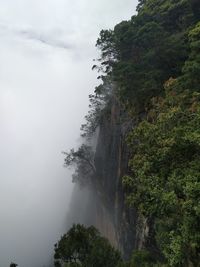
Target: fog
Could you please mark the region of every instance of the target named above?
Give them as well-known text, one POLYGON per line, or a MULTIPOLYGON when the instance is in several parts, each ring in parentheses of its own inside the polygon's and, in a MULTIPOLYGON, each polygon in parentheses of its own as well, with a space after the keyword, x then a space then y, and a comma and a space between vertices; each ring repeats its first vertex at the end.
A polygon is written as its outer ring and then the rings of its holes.
POLYGON ((79 142, 79 132, 80 126, 88 109, 88 94, 92 92, 97 83, 96 78, 97 73, 91 72, 92 60, 99 56, 94 46, 99 32, 102 28, 111 28, 123 19, 129 19, 134 12, 136 4, 134 0, 78 0, 74 1, 66 0, 0 0, 0 267, 8 267, 11 261, 18 263, 20 267, 34 267, 51 266, 54 244, 66 229, 70 201, 73 189, 70 171, 63 167, 63 156, 61 152, 77 146, 79 142))

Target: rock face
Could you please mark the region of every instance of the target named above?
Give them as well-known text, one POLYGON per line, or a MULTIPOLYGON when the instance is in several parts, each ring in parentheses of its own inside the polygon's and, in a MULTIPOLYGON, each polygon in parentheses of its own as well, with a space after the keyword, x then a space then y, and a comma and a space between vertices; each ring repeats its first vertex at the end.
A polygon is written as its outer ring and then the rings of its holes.
POLYGON ((123 175, 128 174, 128 169, 129 151, 125 140, 128 132, 133 125, 133 121, 127 120, 125 115, 119 105, 117 100, 113 98, 111 108, 102 118, 100 125, 99 133, 95 157, 96 173, 96 178, 99 182, 100 193, 98 194, 100 199, 97 203, 96 225, 105 236, 117 247, 122 251, 124 258, 128 258, 134 249, 139 249, 144 247, 149 233, 148 225, 146 220, 139 218, 135 210, 127 207, 125 203, 125 195, 123 190, 122 181, 123 175))
POLYGON ((68 223, 70 226, 73 222, 96 226, 104 236, 108 238, 112 244, 122 252, 124 259, 129 259, 133 251, 147 248, 156 256, 160 254, 157 249, 153 238, 154 234, 151 229, 152 222, 138 215, 135 209, 127 206, 125 199, 125 194, 122 183, 122 176, 129 174, 128 164, 130 156, 129 148, 126 143, 126 138, 129 132, 134 126, 134 121, 130 120, 121 108, 116 98, 113 97, 111 105, 104 112, 96 135, 94 147, 95 153, 94 159, 95 171, 91 178, 91 184, 86 188, 75 187, 69 214, 68 215, 68 223))

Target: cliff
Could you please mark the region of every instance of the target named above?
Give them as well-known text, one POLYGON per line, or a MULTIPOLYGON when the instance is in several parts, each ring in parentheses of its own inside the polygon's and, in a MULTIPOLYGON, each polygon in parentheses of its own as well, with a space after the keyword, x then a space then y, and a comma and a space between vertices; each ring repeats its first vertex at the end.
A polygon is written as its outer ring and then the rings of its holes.
POLYGON ((105 236, 110 240, 112 244, 119 248, 125 258, 129 258, 133 250, 142 249, 148 245, 149 233, 149 227, 145 219, 139 217, 135 209, 127 206, 125 202, 125 193, 122 184, 122 177, 129 172, 128 164, 129 158, 129 150, 126 143, 126 138, 127 134, 133 126, 134 122, 129 119, 121 108, 119 103, 116 98, 113 97, 110 109, 102 118, 99 127, 99 132, 95 156, 96 176, 100 183, 100 195, 96 211, 96 225, 105 236))
POLYGON ((200 127, 199 123, 200 101, 200 59, 199 55, 200 43, 199 1, 185 0, 181 1, 163 0, 140 0, 137 8, 138 14, 134 16, 128 21, 123 21, 115 26, 113 30, 101 30, 97 45, 101 52, 101 57, 97 61, 99 65, 94 66, 101 74, 101 83, 90 97, 90 110, 86 118, 86 123, 82 128, 85 139, 82 146, 76 151, 72 150, 66 154, 66 165, 77 164, 73 180, 92 188, 93 193, 91 198, 94 223, 111 242, 122 251, 125 259, 129 259, 134 250, 144 266, 146 262, 152 266, 152 262, 173 267, 184 266, 199 266, 200 258, 200 247, 199 222, 200 218, 199 205, 200 171, 199 167, 200 153, 200 127), (98 127, 97 146, 90 142, 92 134, 96 133, 98 127), (140 257, 143 252, 151 256, 143 259, 140 257))

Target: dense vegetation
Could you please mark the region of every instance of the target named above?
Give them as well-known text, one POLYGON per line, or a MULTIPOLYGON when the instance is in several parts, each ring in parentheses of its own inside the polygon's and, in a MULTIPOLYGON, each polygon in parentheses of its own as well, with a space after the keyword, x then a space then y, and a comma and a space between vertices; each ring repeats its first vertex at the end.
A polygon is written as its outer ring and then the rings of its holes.
POLYGON ((70 230, 63 236, 61 238, 57 244, 55 244, 55 252, 54 256, 55 262, 55 267, 59 267, 63 266, 68 267, 137 267, 142 267, 149 266, 150 263, 153 267, 154 260, 148 252, 144 250, 135 252, 129 262, 123 262, 120 252, 112 246, 110 244, 108 240, 100 235, 99 231, 93 226, 88 227, 78 224, 74 224, 70 230))
MULTIPOLYGON (((101 85, 96 88, 94 96, 90 96, 91 102, 91 110, 86 118, 87 122, 82 128, 84 136, 89 137, 93 134, 111 102, 112 97, 117 98, 130 120, 134 120, 136 124, 128 135, 127 140, 130 150, 130 157, 128 175, 123 177, 123 183, 127 198, 127 205, 134 206, 140 215, 146 217, 152 222, 156 243, 162 257, 162 262, 155 263, 148 251, 135 252, 130 263, 122 263, 127 266, 146 266, 195 267, 200 266, 200 0, 140 0, 137 8, 138 14, 134 16, 128 21, 123 21, 112 30, 102 30, 96 46, 101 50, 101 57, 95 67, 100 73, 101 85)), ((84 166, 85 156, 79 154, 80 150, 67 153, 66 165, 76 162, 79 170, 84 166)), ((84 177, 85 182, 92 168, 91 164, 93 157, 91 152, 87 163, 88 169, 83 176, 78 175, 80 180, 84 177)), ((87 138, 86 158, 91 148, 87 138)), ((89 175, 91 180, 93 176, 89 175)))
MULTIPOLYGON (((163 83, 171 77, 175 78, 180 76, 184 73, 186 76, 198 70, 198 66, 193 66, 200 61, 194 58, 199 47, 193 47, 195 40, 199 38, 198 33, 198 23, 196 29, 192 32, 199 18, 199 14, 192 10, 199 8, 200 3, 190 0, 149 0, 147 1, 141 1, 138 7, 139 13, 129 21, 123 21, 114 28, 114 31, 104 30, 100 33, 100 37, 97 42, 97 46, 102 50, 101 64, 108 75, 112 75, 118 86, 118 95, 125 106, 137 113, 144 110, 148 105, 149 101, 152 97, 164 94, 163 83)), ((191 90, 197 89, 193 87, 191 90)), ((196 81, 197 86, 199 81, 196 81)))
POLYGON ((199 261, 200 241, 200 207, 199 203, 200 195, 200 103, 200 94, 186 91, 177 95, 174 90, 167 88, 165 97, 154 100, 153 106, 147 115, 147 119, 143 120, 129 135, 128 140, 133 156, 129 163, 133 175, 124 177, 123 180, 124 184, 128 190, 130 189, 127 199, 128 203, 137 207, 140 213, 146 217, 153 218, 157 243, 170 266, 192 266, 198 266, 199 261))
POLYGON ((55 246, 55 256, 54 254, 55 262, 55 266, 61 266, 65 263, 69 267, 116 267, 122 260, 119 252, 109 244, 108 240, 100 235, 97 229, 92 226, 88 227, 84 227, 83 225, 77 224, 72 227, 60 240, 55 246))

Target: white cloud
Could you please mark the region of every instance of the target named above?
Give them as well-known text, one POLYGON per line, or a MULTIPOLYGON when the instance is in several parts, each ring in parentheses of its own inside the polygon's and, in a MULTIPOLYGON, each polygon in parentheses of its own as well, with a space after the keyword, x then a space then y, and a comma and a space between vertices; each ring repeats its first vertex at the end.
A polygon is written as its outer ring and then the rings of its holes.
POLYGON ((62 167, 63 163, 63 156, 60 152, 75 146, 79 135, 79 129, 88 107, 88 95, 93 89, 96 84, 96 74, 91 71, 92 59, 96 57, 95 41, 101 28, 111 28, 122 19, 128 19, 133 13, 135 5, 134 0, 78 0, 74 1, 64 0, 0 0, 0 148, 0 213, 1 217, 0 232, 0 267, 8 266, 11 260, 16 260, 23 267, 39 267, 47 263, 53 249, 53 244, 65 227, 65 217, 72 187, 70 180, 70 173, 62 167))

